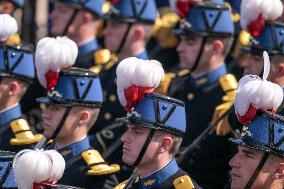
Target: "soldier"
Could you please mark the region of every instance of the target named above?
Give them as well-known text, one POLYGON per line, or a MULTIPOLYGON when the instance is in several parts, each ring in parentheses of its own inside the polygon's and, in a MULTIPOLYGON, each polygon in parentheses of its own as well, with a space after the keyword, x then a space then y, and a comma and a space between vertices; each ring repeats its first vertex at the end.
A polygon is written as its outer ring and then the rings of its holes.
POLYGON ((55 149, 62 154, 66 162, 66 168, 62 178, 59 182, 61 184, 66 184, 78 187, 89 188, 110 188, 117 183, 116 178, 113 174, 120 170, 118 165, 108 165, 101 156, 90 144, 87 134, 90 129, 95 123, 99 113, 101 104, 103 99, 101 86, 99 78, 96 74, 88 70, 75 68, 71 68, 76 59, 78 51, 76 44, 71 40, 65 37, 59 37, 55 38, 42 38, 37 45, 35 58, 39 81, 48 90, 47 97, 38 98, 37 101, 46 105, 42 112, 43 122, 44 134, 47 139, 53 139, 53 143, 49 144, 49 148, 55 149))
POLYGON ((0 102, 0 149, 7 151, 17 151, 24 148, 29 148, 32 144, 36 143, 41 139, 42 135, 33 135, 30 127, 28 123, 23 117, 19 103, 35 76, 35 69, 33 56, 32 52, 20 46, 11 46, 5 45, 9 37, 17 31, 18 26, 14 18, 7 14, 0 14, 0 26, 6 26, 1 29, 0 40, 1 44, 0 49, 1 56, 0 65, 0 78, 1 76, 0 85, 1 91, 0 102))
POLYGON ((123 115, 123 111, 120 106, 116 94, 115 72, 118 62, 125 58, 132 56, 144 59, 148 59, 148 54, 145 47, 151 36, 151 31, 156 18, 157 12, 156 6, 154 0, 119 0, 112 4, 112 6, 108 14, 107 24, 104 33, 105 37, 104 42, 106 48, 117 55, 117 60, 109 62, 107 66, 101 71, 100 76, 102 83, 103 89, 105 92, 105 102, 103 103, 102 112, 98 119, 97 125, 101 128, 105 126, 109 125, 113 122, 115 117, 120 117, 123 115))
MULTIPOLYGON (((184 17, 179 27, 176 32, 180 37, 180 42, 177 48, 180 62, 178 66, 183 70, 178 73, 170 83, 168 95, 185 102, 187 118, 187 122, 190 126, 185 135, 180 152, 182 155, 179 160, 181 161, 181 167, 186 171, 203 187, 209 189, 218 189, 223 188, 229 177, 229 166, 225 163, 229 161, 230 157, 231 146, 227 139, 230 137, 230 129, 226 123, 221 121, 224 115, 226 115, 232 106, 237 84, 235 77, 231 74, 227 74, 225 63, 225 59, 229 52, 232 43, 234 31, 234 26, 231 17, 231 13, 225 5, 211 2, 197 3, 190 1, 189 5, 189 12, 180 9, 180 15, 184 17), (184 148, 192 144, 198 143, 198 145, 192 146, 190 152, 184 148), (215 116, 213 114, 216 107, 215 116), (216 130, 213 133, 212 129, 216 130)), ((165 81, 169 81, 166 77, 165 81)))
POLYGON ((254 189, 259 188, 282 189, 284 186, 284 169, 283 165, 284 161, 283 134, 284 122, 284 118, 274 113, 283 100, 283 90, 276 84, 266 81, 269 71, 269 58, 267 54, 263 57, 265 63, 263 80, 255 75, 244 76, 239 83, 235 104, 235 108, 238 119, 244 125, 242 133, 240 137, 232 140, 232 142, 238 145, 238 153, 231 159, 230 164, 232 168, 231 176, 232 180, 231 185, 231 189, 244 189, 249 188, 254 189))
MULTIPOLYGON (((283 11, 283 6, 280 0, 272 1, 262 1, 268 4, 258 4, 259 1, 244 1, 242 2, 241 23, 248 23, 242 26, 252 34, 252 39, 248 47, 243 48, 243 51, 247 53, 247 57, 248 56, 244 62, 244 71, 243 75, 253 74, 256 75, 261 75, 263 72, 263 60, 262 55, 263 51, 267 51, 272 61, 270 74, 268 80, 277 84, 284 88, 283 75, 283 50, 282 43, 284 38, 283 34, 284 28, 283 22, 279 21, 274 21, 281 15, 283 11), (260 31, 248 30, 253 27, 249 25, 259 24, 263 21, 259 20, 252 20, 248 17, 247 12, 249 12, 253 15, 257 17, 260 15, 267 15, 266 20, 263 26, 260 31), (267 9, 267 7, 273 5, 273 9, 267 9), (252 22, 248 22, 249 19, 252 22), (259 7, 259 5, 263 5, 259 7), (253 34, 256 33, 257 35, 253 34)), ((236 129, 240 130, 242 128, 235 115, 232 111, 228 117, 229 124, 236 129)), ((281 106, 276 113, 283 115, 283 106, 281 106)))
POLYGON ((74 66, 84 68, 90 68, 95 64, 94 59, 94 54, 100 47, 96 38, 96 34, 98 29, 98 25, 100 18, 102 18, 104 14, 103 7, 106 0, 101 0, 81 1, 77 0, 73 1, 65 0, 58 0, 53 11, 52 11, 50 16, 51 22, 51 34, 55 36, 60 35, 66 35, 74 41, 75 41, 79 48, 79 53, 76 62, 74 66))
POLYGON ((153 92, 155 88, 159 85, 164 76, 164 72, 160 63, 154 60, 147 61, 132 57, 124 60, 118 65, 117 71, 118 95, 121 103, 127 112, 127 116, 124 120, 127 124, 127 130, 121 138, 123 145, 123 151, 122 160, 127 164, 136 167, 137 175, 133 173, 132 178, 116 187, 116 189, 123 188, 153 188, 160 189, 164 188, 171 189, 175 189, 199 188, 190 178, 187 173, 180 169, 174 157, 178 150, 186 130, 185 113, 184 103, 176 99, 153 92))
POLYGON ((99 116, 95 129, 89 133, 93 134, 92 144, 102 151, 105 155, 105 157, 110 157, 110 161, 114 162, 121 158, 121 148, 118 153, 117 148, 121 145, 120 138, 126 128, 120 126, 124 124, 117 124, 109 125, 114 122, 116 117, 123 117, 124 112, 118 101, 116 87, 116 69, 119 61, 127 57, 132 56, 144 59, 148 59, 148 54, 146 50, 146 45, 151 36, 151 31, 157 15, 157 8, 154 0, 120 0, 113 3, 111 8, 107 16, 107 24, 104 33, 105 37, 104 42, 106 48, 117 55, 117 57, 112 55, 112 57, 100 73, 105 99, 102 106, 101 113, 99 116))
POLYGON ((156 0, 157 8, 158 6, 159 15, 154 26, 153 35, 147 47, 149 54, 151 58, 162 62, 165 71, 174 71, 177 69, 178 55, 176 49, 178 42, 178 38, 172 29, 177 26, 179 21, 179 16, 175 12, 170 9, 170 5, 168 0, 156 0))
POLYGON ((263 68, 263 62, 262 55, 263 51, 267 51, 272 57, 276 54, 282 53, 282 45, 281 45, 283 38, 283 34, 276 31, 281 31, 283 28, 283 22, 275 21, 278 17, 280 17, 283 11, 283 6, 280 0, 274 0, 276 1, 271 1, 261 7, 257 7, 256 1, 243 1, 242 3, 241 22, 247 24, 243 24, 243 28, 250 32, 253 38, 252 39, 249 46, 243 49, 244 51, 248 52, 249 56, 244 62, 244 75, 251 74, 257 75, 261 75, 263 68), (248 29, 253 28, 253 24, 260 24, 263 20, 259 19, 253 20, 248 16, 247 12, 251 12, 251 15, 255 16, 262 15, 267 15, 265 24, 261 27, 260 31, 248 29), (277 6, 273 6, 273 9, 267 9, 267 6, 275 5, 273 4, 277 4, 277 6))

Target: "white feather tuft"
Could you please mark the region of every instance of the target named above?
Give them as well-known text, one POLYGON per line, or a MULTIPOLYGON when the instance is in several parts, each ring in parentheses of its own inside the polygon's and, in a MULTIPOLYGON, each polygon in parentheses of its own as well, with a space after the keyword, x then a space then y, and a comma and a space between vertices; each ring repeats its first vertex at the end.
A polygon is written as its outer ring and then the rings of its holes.
POLYGON ((54 150, 49 150, 45 151, 41 150, 21 150, 15 157, 13 163, 13 169, 15 177, 15 180, 19 189, 29 189, 33 188, 33 182, 38 182, 39 183, 45 181, 48 183, 55 183, 62 177, 65 167, 65 161, 61 154, 54 150))
POLYGON ((46 87, 46 83, 45 74, 49 71, 59 72, 62 69, 73 65, 74 64, 78 54, 78 48, 75 42, 70 39, 67 37, 57 37, 55 38, 45 37, 38 42, 36 49, 35 56, 35 60, 37 71, 38 78, 42 86, 46 87))
POLYGON ((267 52, 263 52, 264 62, 264 69, 263 80, 259 77, 255 75, 247 75, 241 78, 239 82, 235 102, 235 108, 236 112, 241 116, 245 115, 250 105, 257 109, 263 109, 261 110, 271 109, 275 108, 276 109, 280 106, 283 100, 283 90, 280 86, 276 84, 266 80, 268 76, 270 68, 270 63, 269 58, 267 52))
POLYGON ((15 19, 16 18, 14 18, 8 14, 0 14, 0 42, 2 42, 6 41, 9 37, 17 32, 18 32, 18 25, 15 19))
POLYGON ((266 20, 274 20, 281 16, 283 11, 283 6, 281 1, 279 0, 242 0, 241 7, 241 19, 240 21, 242 28, 247 29, 247 26, 253 21, 255 21, 258 17, 260 14, 266 20))
POLYGON ((116 71, 117 77, 117 91, 120 102, 123 106, 126 106, 127 102, 124 93, 124 89, 126 89, 129 87, 133 86, 133 85, 141 87, 153 87, 155 88, 159 86, 164 77, 164 71, 162 67, 161 63, 155 60, 145 60, 139 59, 135 57, 131 57, 125 59, 120 62, 118 66, 116 71))

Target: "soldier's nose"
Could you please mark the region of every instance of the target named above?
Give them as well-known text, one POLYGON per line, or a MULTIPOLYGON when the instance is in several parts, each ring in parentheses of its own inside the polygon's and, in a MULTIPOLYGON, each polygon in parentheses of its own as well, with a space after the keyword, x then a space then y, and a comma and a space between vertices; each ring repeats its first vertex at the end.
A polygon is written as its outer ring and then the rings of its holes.
POLYGON ((239 167, 240 163, 239 165, 238 156, 238 152, 230 161, 229 163, 230 167, 233 167, 231 168, 235 167, 239 167))

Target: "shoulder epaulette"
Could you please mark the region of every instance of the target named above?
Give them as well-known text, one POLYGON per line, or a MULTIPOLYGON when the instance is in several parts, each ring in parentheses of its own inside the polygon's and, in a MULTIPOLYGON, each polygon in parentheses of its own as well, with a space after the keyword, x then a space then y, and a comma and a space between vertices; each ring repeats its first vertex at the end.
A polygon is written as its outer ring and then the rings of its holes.
POLYGON ((173 79, 178 75, 175 73, 173 73, 169 72, 171 73, 166 73, 163 80, 160 84, 160 85, 156 90, 156 92, 158 92, 162 94, 167 94, 168 92, 169 87, 172 80, 173 79))
POLYGON ((129 180, 126 180, 116 186, 115 185, 114 189, 123 189, 128 181, 129 180))
POLYGON ((21 41, 20 38, 19 34, 17 33, 13 34, 8 38, 8 40, 6 42, 7 45, 19 45, 21 41))
POLYGON ((94 54, 94 61, 96 65, 90 68, 90 70, 96 72, 94 73, 99 73, 102 69, 103 67, 105 70, 109 70, 112 66, 118 62, 118 57, 114 54, 113 54, 107 49, 99 49, 101 50, 97 50, 94 54))
POLYGON ((231 130, 231 126, 228 120, 228 113, 233 105, 237 90, 237 86, 238 84, 236 79, 234 75, 230 74, 225 75, 219 79, 219 82, 225 94, 222 98, 222 103, 215 107, 212 122, 210 123, 214 123, 213 128, 214 132, 215 130, 216 135, 221 136, 227 135, 231 130))
POLYGON ((169 8, 168 7, 164 7, 159 9, 159 13, 157 17, 156 21, 153 27, 152 33, 153 37, 155 37, 158 42, 159 46, 162 48, 170 48, 175 47, 178 43, 178 39, 176 35, 172 32, 173 29, 179 21, 180 19, 178 15, 169 8))
POLYGON ((23 145, 36 143, 41 140, 43 136, 42 134, 38 134, 34 135, 32 132, 28 123, 25 119, 21 118, 19 119, 17 119, 11 122, 10 123, 10 127, 12 130, 15 136, 15 138, 10 139, 10 143, 13 145, 23 145))
POLYGON ((176 189, 194 189, 195 187, 190 177, 186 175, 182 176, 181 176, 175 179, 173 183, 173 184, 175 188, 176 189))
POLYGON ((234 75, 232 74, 227 74, 219 78, 219 82, 224 92, 226 92, 237 89, 238 83, 234 75))
POLYGON ((99 65, 107 64, 110 61, 111 57, 111 52, 107 49, 101 49, 97 50, 94 54, 94 59, 96 64, 99 65))
POLYGON ((89 175, 107 175, 116 173, 120 170, 120 166, 117 164, 108 165, 104 160, 101 155, 97 150, 91 149, 93 150, 88 150, 83 152, 82 155, 83 158, 89 167, 89 169, 87 173, 89 175))

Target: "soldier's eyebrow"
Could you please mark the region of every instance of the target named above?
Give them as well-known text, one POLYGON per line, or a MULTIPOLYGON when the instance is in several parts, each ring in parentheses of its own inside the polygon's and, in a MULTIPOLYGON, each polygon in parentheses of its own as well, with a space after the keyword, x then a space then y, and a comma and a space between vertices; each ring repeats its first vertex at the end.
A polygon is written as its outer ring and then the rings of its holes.
POLYGON ((255 155, 255 151, 251 149, 240 149, 241 152, 247 154, 251 155, 255 155))

